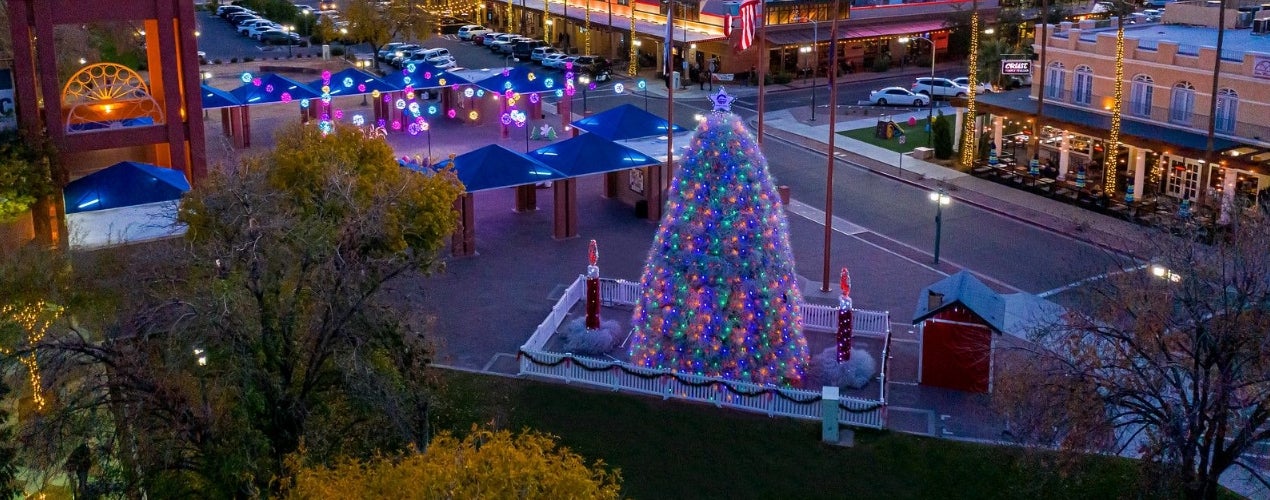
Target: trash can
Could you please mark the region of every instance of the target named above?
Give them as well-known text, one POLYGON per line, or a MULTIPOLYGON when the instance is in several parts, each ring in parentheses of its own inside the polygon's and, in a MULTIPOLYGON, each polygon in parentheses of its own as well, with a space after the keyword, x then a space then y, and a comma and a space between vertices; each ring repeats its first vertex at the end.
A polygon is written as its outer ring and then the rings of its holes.
POLYGON ((777 186, 778 195, 782 205, 788 206, 790 202, 791 190, 789 186, 785 185, 777 186))
POLYGON ((681 84, 681 74, 678 70, 672 73, 672 80, 671 84, 674 89, 678 89, 682 87, 681 84))

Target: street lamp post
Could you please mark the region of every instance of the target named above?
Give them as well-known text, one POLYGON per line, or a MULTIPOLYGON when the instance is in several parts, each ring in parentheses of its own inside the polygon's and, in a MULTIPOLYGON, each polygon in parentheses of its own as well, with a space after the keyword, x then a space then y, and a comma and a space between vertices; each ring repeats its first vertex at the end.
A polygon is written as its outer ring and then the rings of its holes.
POLYGON ((589 85, 591 82, 591 78, 586 75, 581 75, 577 78, 582 87, 583 98, 584 102, 584 116, 586 116, 588 112, 587 99, 587 93, 589 85))
POLYGON ((934 263, 937 264, 940 262, 940 254, 942 230, 942 207, 949 204, 951 199, 942 188, 935 192, 931 192, 929 196, 932 202, 936 204, 935 231, 934 256, 934 263))
POLYGON ((283 32, 287 37, 286 42, 288 46, 288 58, 293 58, 293 44, 290 35, 295 32, 295 27, 292 25, 287 25, 283 27, 283 32))
MULTIPOLYGON (((812 72, 811 101, 811 114, 810 121, 815 121, 816 99, 815 86, 816 82, 815 69, 815 65, 818 61, 814 60, 810 62, 808 69, 812 72)), ((814 47, 804 46, 799 49, 802 54, 809 54, 814 51, 814 47)))
POLYGON ((809 20, 813 25, 813 42, 809 51, 812 53, 811 72, 812 77, 811 98, 811 116, 810 121, 815 121, 815 92, 817 72, 819 60, 818 59, 818 23, 814 20, 809 20))
MULTIPOLYGON (((927 125, 927 136, 928 142, 927 147, 933 147, 933 116, 935 105, 935 97, 932 91, 927 97, 930 102, 927 125)), ((898 41, 902 44, 906 44, 911 40, 922 40, 930 43, 931 51, 931 75, 932 83, 935 76, 936 51, 934 41, 928 38, 916 37, 918 38, 906 37, 901 37, 898 41)))

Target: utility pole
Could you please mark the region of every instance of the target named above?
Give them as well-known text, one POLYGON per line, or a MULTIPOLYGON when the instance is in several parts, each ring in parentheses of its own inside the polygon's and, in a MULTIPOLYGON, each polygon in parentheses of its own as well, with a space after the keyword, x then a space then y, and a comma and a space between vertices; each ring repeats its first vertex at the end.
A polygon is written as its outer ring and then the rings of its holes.
MULTIPOLYGON (((829 130, 827 158, 827 166, 824 235, 823 279, 821 292, 830 292, 830 265, 832 241, 833 215, 833 197, 834 169, 836 158, 836 149, 835 145, 836 105, 838 98, 838 88, 836 84, 838 48, 837 36, 838 32, 839 4, 840 0, 833 0, 832 5, 832 20, 830 32, 829 61, 828 79, 830 90, 830 98, 828 114, 829 130)), ((762 91, 760 88, 759 99, 760 118, 762 110, 762 91)))

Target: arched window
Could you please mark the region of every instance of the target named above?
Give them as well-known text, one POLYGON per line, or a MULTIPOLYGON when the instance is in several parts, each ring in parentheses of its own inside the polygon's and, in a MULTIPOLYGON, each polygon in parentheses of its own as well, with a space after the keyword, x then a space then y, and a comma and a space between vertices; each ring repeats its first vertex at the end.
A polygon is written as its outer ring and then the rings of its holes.
POLYGON ((1066 99, 1064 94, 1066 73, 1064 66, 1061 62, 1054 62, 1049 65, 1046 77, 1046 98, 1050 99, 1061 100, 1066 99))
POLYGON ((1153 81, 1151 77, 1147 75, 1137 75, 1133 78, 1130 93, 1130 105, 1129 109, 1131 114, 1136 116, 1149 117, 1151 114, 1153 91, 1153 81))
POLYGON ((1183 81, 1174 85, 1170 102, 1169 121, 1175 123, 1185 125, 1190 125, 1192 120, 1195 97, 1195 88, 1191 83, 1183 81))
POLYGON ((1239 97, 1235 90, 1227 88, 1223 88, 1217 93, 1215 124, 1215 130, 1222 133, 1233 134, 1236 128, 1239 97))
POLYGON ((1082 65, 1075 68, 1073 91, 1073 101, 1078 104, 1086 105, 1090 105, 1092 101, 1093 69, 1086 65, 1082 65))

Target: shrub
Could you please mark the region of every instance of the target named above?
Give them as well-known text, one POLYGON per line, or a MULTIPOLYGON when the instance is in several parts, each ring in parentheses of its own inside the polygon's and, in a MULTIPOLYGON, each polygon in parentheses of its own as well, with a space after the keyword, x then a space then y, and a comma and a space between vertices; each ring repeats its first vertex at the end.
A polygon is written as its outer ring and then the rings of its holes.
POLYGON ((345 55, 346 51, 347 50, 343 47, 338 46, 334 46, 330 48, 330 52, 331 56, 336 57, 345 55))
POLYGON ((953 127, 952 120, 944 115, 942 110, 938 113, 936 121, 932 125, 932 135, 935 158, 943 160, 950 159, 953 155, 953 127))
POLYGON ((791 82, 793 78, 791 74, 787 73, 781 73, 773 76, 773 82, 777 84, 787 84, 791 82))
POLYGON ((874 72, 883 72, 887 71, 890 67, 891 63, 891 59, 889 55, 883 55, 875 58, 873 62, 873 66, 872 68, 874 72))

